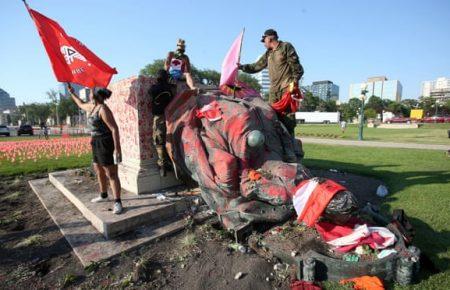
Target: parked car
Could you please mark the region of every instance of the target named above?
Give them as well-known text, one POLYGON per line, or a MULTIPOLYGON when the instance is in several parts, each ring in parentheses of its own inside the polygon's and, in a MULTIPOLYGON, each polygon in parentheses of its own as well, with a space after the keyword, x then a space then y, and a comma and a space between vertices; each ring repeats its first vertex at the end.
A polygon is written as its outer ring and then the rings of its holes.
POLYGON ((388 119, 384 122, 389 124, 392 123, 411 123, 411 119, 406 117, 395 117, 388 119))
POLYGON ((32 126, 30 125, 21 125, 18 130, 17 133, 18 136, 25 135, 23 134, 28 135, 34 135, 32 126))
POLYGON ((6 136, 10 136, 10 131, 8 127, 4 125, 0 125, 0 135, 6 136))
POLYGON ((425 123, 443 123, 445 122, 445 118, 443 117, 437 116, 434 116, 430 117, 426 117, 422 119, 422 122, 425 123))

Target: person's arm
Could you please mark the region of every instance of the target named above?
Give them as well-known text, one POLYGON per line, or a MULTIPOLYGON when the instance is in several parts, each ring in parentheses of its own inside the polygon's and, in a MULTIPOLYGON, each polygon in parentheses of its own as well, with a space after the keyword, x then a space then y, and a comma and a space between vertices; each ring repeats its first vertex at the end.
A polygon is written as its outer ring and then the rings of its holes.
POLYGON ((185 73, 191 73, 191 66, 189 57, 186 54, 185 59, 185 73))
POLYGON ((238 68, 244 72, 249 73, 251 74, 256 73, 266 68, 267 66, 267 53, 266 51, 258 60, 258 61, 252 64, 246 64, 242 65, 238 63, 238 68))
POLYGON ((299 79, 300 80, 304 73, 302 65, 300 63, 299 58, 296 52, 294 47, 289 43, 287 43, 286 48, 286 56, 287 62, 291 70, 292 76, 292 81, 298 84, 299 79))
POLYGON ((170 51, 167 56, 164 64, 164 68, 167 72, 168 71, 170 67, 170 63, 174 55, 175 54, 171 51, 170 51))
POLYGON ((72 100, 76 103, 79 108, 86 111, 90 111, 92 109, 92 105, 84 102, 76 95, 73 88, 70 83, 67 83, 69 93, 70 93, 72 100))
POLYGON ((118 158, 120 161, 121 151, 120 138, 117 123, 116 123, 112 113, 109 108, 105 105, 104 105, 99 109, 99 114, 102 120, 103 120, 110 130, 112 134, 114 145, 115 150, 115 154, 117 154, 119 158, 118 158))

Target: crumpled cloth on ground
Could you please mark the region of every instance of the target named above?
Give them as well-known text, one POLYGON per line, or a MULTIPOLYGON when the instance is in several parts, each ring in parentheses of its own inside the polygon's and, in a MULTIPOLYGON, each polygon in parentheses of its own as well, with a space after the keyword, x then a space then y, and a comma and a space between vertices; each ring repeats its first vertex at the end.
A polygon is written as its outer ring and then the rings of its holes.
POLYGON ((340 280, 340 284, 345 284, 350 282, 354 283, 353 288, 353 289, 358 290, 383 290, 385 289, 383 285, 382 280, 375 276, 360 276, 362 277, 358 277, 349 279, 344 279, 340 280))
POLYGON ((353 228, 349 226, 341 226, 326 222, 320 222, 315 225, 316 229, 325 241, 332 246, 336 247, 337 251, 345 253, 355 248, 359 245, 367 244, 373 249, 383 249, 392 245, 396 242, 396 238, 394 234, 386 228, 382 227, 369 227, 365 224, 361 225, 357 225, 353 228))
POLYGON ((200 119, 205 118, 212 122, 220 120, 222 117, 222 115, 217 102, 214 101, 209 104, 205 105, 200 109, 195 110, 195 116, 200 119))
POLYGON ((318 178, 310 178, 312 179, 304 180, 297 185, 293 199, 294 207, 298 215, 297 221, 305 223, 309 227, 313 226, 322 214, 333 197, 340 191, 344 191, 347 189, 339 184, 329 179, 321 180, 318 178))
POLYGON ((321 290, 322 288, 310 282, 298 280, 291 282, 290 287, 291 290, 321 290))

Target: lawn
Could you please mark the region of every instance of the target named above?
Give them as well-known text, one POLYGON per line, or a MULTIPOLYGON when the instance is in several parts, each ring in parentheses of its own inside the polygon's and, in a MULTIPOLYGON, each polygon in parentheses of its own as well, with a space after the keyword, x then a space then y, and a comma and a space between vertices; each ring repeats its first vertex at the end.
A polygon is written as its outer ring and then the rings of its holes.
MULTIPOLYGON (((447 131, 450 127, 450 123, 448 124, 425 124, 417 129, 395 129, 369 128, 365 127, 363 131, 364 135, 364 140, 373 141, 400 142, 409 143, 438 144, 450 145, 450 139, 448 138, 447 131)), ((333 138, 352 140, 358 140, 358 126, 354 124, 348 125, 344 133, 341 132, 339 125, 335 124, 324 125, 322 124, 301 124, 296 127, 295 131, 297 136, 304 137, 333 138)))
POLYGON ((77 137, 75 138, 55 138, 47 140, 43 139, 36 139, 24 138, 17 142, 14 138, 9 142, 0 142, 0 176, 5 175, 14 175, 30 173, 44 172, 67 168, 82 167, 89 165, 91 158, 90 137, 77 137))
MULTIPOLYGON (((450 273, 449 269, 450 253, 450 214, 448 208, 450 204, 450 159, 441 151, 381 148, 376 148, 304 144, 305 156, 304 165, 313 168, 336 169, 357 174, 371 176, 384 181, 388 186, 390 193, 381 207, 384 212, 390 212, 396 208, 403 208, 411 220, 417 232, 415 242, 423 252, 427 254, 442 273, 433 275, 425 273, 421 283, 413 287, 417 289, 450 289, 450 273)), ((0 168, 0 175, 11 175, 38 172, 45 172, 67 168, 84 167, 90 165, 91 155, 87 153, 80 156, 63 156, 58 159, 46 159, 35 162, 30 160, 20 163, 11 163, 3 162, 0 168)))
MULTIPOLYGON (((30 135, 26 135, 24 136, 14 136, 8 137, 4 136, 0 136, 0 142, 20 141, 24 141, 29 140, 27 141, 34 140, 41 140, 45 139, 42 137, 38 138, 40 137, 38 135, 28 136, 30 135)), ((49 139, 58 139, 62 137, 59 135, 55 135, 53 136, 49 136, 49 139)))
POLYGON ((53 159, 41 160, 36 162, 32 161, 28 161, 21 163, 2 163, 0 167, 0 176, 19 175, 33 173, 51 172, 53 171, 73 168, 86 167, 90 165, 92 161, 92 154, 85 154, 79 157, 75 156, 64 157, 57 159, 53 159))
POLYGON ((403 208, 411 220, 416 230, 416 237, 415 242, 423 252, 427 254, 435 264, 443 273, 430 276, 426 275, 423 281, 413 288, 418 289, 450 289, 450 273, 449 269, 450 253, 450 213, 449 209, 450 201, 450 159, 441 151, 400 149, 336 146, 304 144, 304 149, 306 154, 304 164, 309 167, 330 169, 331 168, 363 175, 372 176, 384 181, 388 186, 390 193, 382 207, 382 211, 389 212, 396 208, 403 208))

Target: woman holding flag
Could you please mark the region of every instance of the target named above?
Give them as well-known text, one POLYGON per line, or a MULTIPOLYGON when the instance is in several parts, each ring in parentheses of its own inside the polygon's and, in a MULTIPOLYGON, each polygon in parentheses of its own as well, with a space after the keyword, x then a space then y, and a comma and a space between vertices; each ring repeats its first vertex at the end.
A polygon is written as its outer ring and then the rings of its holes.
POLYGON ((121 187, 118 175, 118 168, 117 164, 121 161, 121 150, 118 126, 115 121, 111 111, 104 102, 111 96, 111 91, 105 88, 99 89, 93 93, 92 103, 84 103, 75 93, 69 82, 67 83, 69 91, 73 100, 80 108, 88 113, 88 126, 91 132, 91 143, 93 154, 93 165, 98 179, 100 192, 99 196, 90 201, 94 203, 108 201, 107 184, 108 180, 114 197, 114 203, 113 214, 120 214, 123 209, 120 196, 121 194, 121 187))
POLYGON ((57 22, 30 8, 24 0, 24 4, 35 24, 50 60, 55 76, 58 81, 67 83, 69 91, 73 100, 80 108, 88 113, 88 122, 90 126, 92 138, 91 142, 93 153, 93 163, 98 179, 100 190, 100 196, 90 201, 95 202, 108 201, 107 184, 108 179, 115 199, 113 213, 118 214, 122 212, 121 193, 121 187, 116 164, 121 161, 121 149, 118 128, 111 111, 103 102, 111 96, 111 91, 106 89, 113 75, 117 73, 116 69, 111 67, 102 60, 77 39, 68 35, 57 22), (93 94, 93 103, 85 103, 79 97, 75 95, 70 83, 75 83, 89 88, 102 87, 93 94))

